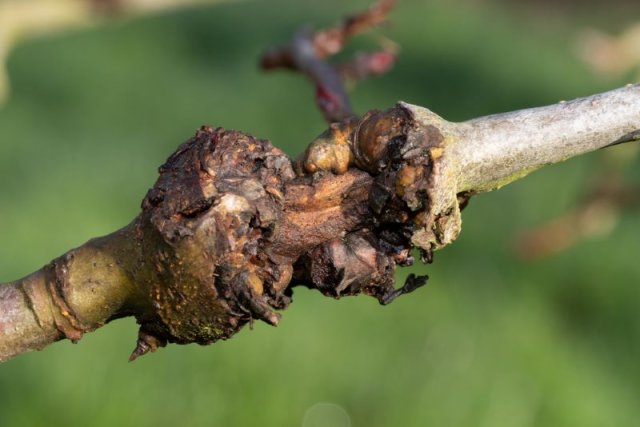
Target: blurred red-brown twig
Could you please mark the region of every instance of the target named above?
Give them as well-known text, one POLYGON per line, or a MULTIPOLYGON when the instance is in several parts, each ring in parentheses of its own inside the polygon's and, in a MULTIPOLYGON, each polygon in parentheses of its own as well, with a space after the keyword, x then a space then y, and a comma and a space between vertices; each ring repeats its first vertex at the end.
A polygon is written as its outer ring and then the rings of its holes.
POLYGON ((328 122, 336 122, 356 115, 352 109, 345 87, 345 80, 355 81, 386 72, 395 62, 395 47, 388 42, 381 51, 357 55, 351 60, 338 65, 329 64, 328 58, 340 52, 351 37, 366 30, 384 23, 395 2, 394 0, 380 0, 376 5, 364 12, 348 17, 341 25, 313 32, 307 29, 300 30, 288 44, 276 47, 265 53, 261 59, 260 65, 263 70, 270 70, 282 68, 300 72, 306 75, 315 85, 317 103, 323 115, 328 122))

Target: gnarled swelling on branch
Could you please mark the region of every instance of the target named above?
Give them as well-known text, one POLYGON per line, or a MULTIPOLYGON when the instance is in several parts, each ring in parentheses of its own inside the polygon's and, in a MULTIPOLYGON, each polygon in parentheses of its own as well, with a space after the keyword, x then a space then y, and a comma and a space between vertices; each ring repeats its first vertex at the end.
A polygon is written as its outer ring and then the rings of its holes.
POLYGON ((460 210, 471 195, 498 188, 540 167, 625 140, 640 129, 640 84, 556 105, 480 118, 462 123, 451 123, 424 108, 402 103, 384 112, 374 112, 336 124, 311 145, 297 166, 270 143, 240 132, 204 127, 176 151, 160 169, 160 178, 144 199, 141 213, 130 225, 111 235, 93 240, 59 258, 28 277, 0 286, 0 361, 67 337, 74 341, 111 320, 134 315, 142 326, 132 360, 169 342, 206 344, 229 337, 256 318, 274 325, 280 320, 276 311, 289 305, 293 283, 305 285, 333 297, 363 293, 374 296, 383 304, 424 284, 425 280, 411 276, 403 287, 394 288, 394 267, 411 264, 410 248, 420 248, 423 260, 430 263, 433 251, 453 242, 461 230, 460 210))

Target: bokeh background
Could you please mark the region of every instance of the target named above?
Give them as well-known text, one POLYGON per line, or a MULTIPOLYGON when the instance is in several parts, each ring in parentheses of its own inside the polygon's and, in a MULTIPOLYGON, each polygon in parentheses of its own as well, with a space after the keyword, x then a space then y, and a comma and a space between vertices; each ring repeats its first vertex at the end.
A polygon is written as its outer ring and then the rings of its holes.
MULTIPOLYGON (((500 191, 476 197, 465 211, 463 232, 457 243, 436 254, 435 264, 400 271, 399 281, 410 271, 430 274, 430 285, 383 308, 367 296, 333 301, 307 289, 298 289, 278 328, 257 324, 231 340, 206 347, 172 345, 133 363, 126 363, 138 332, 133 319, 118 320, 84 338, 77 346, 65 341, 0 365, 0 426, 429 426, 632 426, 640 420, 640 221, 637 211, 624 211, 616 228, 606 236, 586 240, 559 254, 529 263, 517 257, 511 242, 518 232, 549 220, 575 205, 600 161, 597 153, 544 169, 500 191)), ((302 23, 324 26, 368 5, 365 1, 262 0, 213 4, 119 21, 23 42, 9 56, 12 96, 0 112, 0 281, 14 280, 29 273, 70 248, 127 224, 139 212, 139 203, 155 179, 157 166, 202 123, 238 129, 269 139, 295 156, 325 126, 313 103, 311 87, 302 77, 288 73, 262 74, 256 69, 257 56, 268 46, 285 41, 302 23)), ((401 0, 382 33, 402 46, 398 63, 388 75, 361 83, 352 94, 357 110, 388 107, 399 99, 426 106, 451 120, 552 103, 613 88, 636 79, 631 71, 609 79, 595 74, 575 55, 575 36, 586 26, 616 32, 640 19, 637 2, 551 2, 456 0, 401 0)), ((375 34, 354 40, 353 51, 375 46, 375 34)))

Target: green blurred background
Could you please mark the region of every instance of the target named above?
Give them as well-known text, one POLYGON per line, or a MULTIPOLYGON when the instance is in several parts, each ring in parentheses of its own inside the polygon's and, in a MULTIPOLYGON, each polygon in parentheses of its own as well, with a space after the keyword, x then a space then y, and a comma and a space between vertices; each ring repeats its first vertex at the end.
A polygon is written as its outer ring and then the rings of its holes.
MULTIPOLYGON (((135 343, 137 329, 133 319, 119 320, 85 337, 78 345, 60 342, 40 352, 27 354, 0 365, 0 426, 428 426, 632 426, 640 420, 640 239, 637 213, 625 212, 618 227, 607 237, 584 241, 564 253, 528 264, 517 259, 510 243, 517 232, 557 216, 575 204, 598 162, 597 153, 543 170, 500 191, 475 198, 464 213, 464 230, 457 243, 436 254, 435 264, 412 269, 432 276, 428 286, 383 308, 366 296, 333 301, 306 289, 296 289, 293 303, 277 329, 259 324, 232 339, 208 347, 172 345, 130 364, 126 360, 135 343)), ((139 203, 155 179, 157 166, 202 123, 238 129, 272 140, 294 156, 325 127, 312 101, 312 88, 302 77, 286 73, 261 74, 255 65, 262 49, 287 39, 301 24, 328 25, 369 2, 267 0, 203 6, 43 38, 19 45, 9 60, 13 96, 0 113, 0 281, 9 281, 26 275, 72 247, 126 225, 139 211, 139 203)), ((452 120, 556 102, 620 86, 634 76, 606 80, 595 77, 571 50, 575 34, 586 25, 616 31, 640 17, 634 3, 585 6, 588 2, 545 3, 458 0, 400 1, 384 34, 402 47, 397 65, 388 75, 359 84, 352 96, 357 110, 388 107, 399 99, 423 105, 452 120)), ((375 46, 374 36, 356 40, 354 50, 375 46)))

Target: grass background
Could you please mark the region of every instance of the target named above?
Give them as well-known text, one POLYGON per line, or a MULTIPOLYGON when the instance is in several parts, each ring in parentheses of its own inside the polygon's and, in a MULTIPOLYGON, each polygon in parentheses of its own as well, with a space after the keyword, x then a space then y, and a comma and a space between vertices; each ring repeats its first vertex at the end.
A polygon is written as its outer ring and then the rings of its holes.
MULTIPOLYGON (((540 171, 500 191, 475 198, 464 213, 464 231, 456 244, 438 253, 434 265, 412 269, 432 276, 429 286, 384 308, 364 297, 333 301, 299 288, 278 329, 259 324, 226 342, 207 347, 173 345, 129 365, 126 360, 137 338, 133 319, 119 320, 85 337, 77 346, 65 341, 0 365, 0 426, 372 426, 634 426, 640 418, 640 283, 638 217, 629 211, 610 236, 585 242, 557 256, 529 264, 516 259, 510 244, 515 233, 558 215, 574 204, 598 162, 597 153, 540 171)), ((0 115, 0 281, 22 277, 72 247, 127 224, 138 213, 140 201, 155 179, 157 166, 202 123, 239 129, 270 139, 294 156, 325 127, 313 104, 311 87, 301 77, 285 73, 262 75, 255 64, 262 49, 285 40, 303 23, 327 25, 368 2, 267 0, 200 7, 37 40, 21 45, 9 59, 13 96, 0 115)), ((533 7, 524 2, 401 0, 384 34, 403 46, 397 66, 388 75, 360 84, 352 96, 356 109, 385 108, 400 99, 427 106, 450 120, 551 103, 612 88, 627 82, 596 79, 575 57, 570 45, 577 31, 585 25, 614 29, 634 20, 633 4, 586 9, 578 5, 533 7)), ((363 37, 353 49, 372 47, 375 38, 363 37)))

